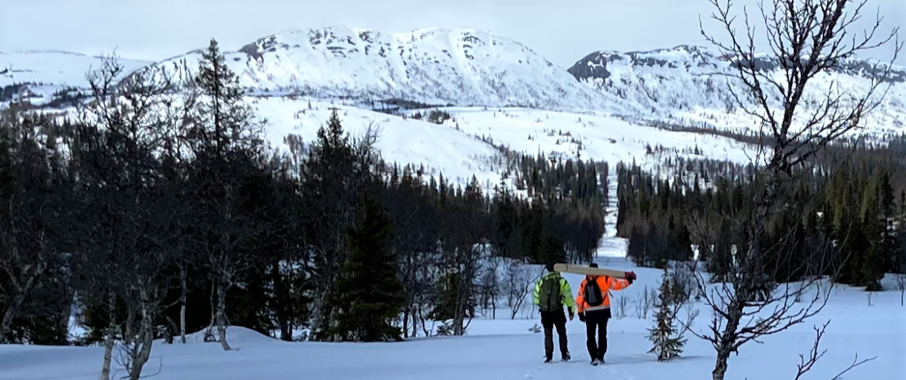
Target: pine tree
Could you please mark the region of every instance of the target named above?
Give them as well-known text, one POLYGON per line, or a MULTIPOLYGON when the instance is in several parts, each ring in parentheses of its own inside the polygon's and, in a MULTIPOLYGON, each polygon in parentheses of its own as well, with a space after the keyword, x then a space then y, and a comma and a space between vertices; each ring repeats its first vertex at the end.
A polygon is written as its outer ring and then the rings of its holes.
POLYGON ((398 316, 405 303, 404 289, 396 275, 397 255, 390 250, 388 245, 391 235, 391 221, 376 201, 366 194, 364 198, 364 214, 360 225, 347 231, 349 253, 332 299, 338 310, 336 325, 331 328, 331 333, 339 336, 341 340, 372 342, 377 341, 402 340, 400 329, 391 325, 391 321, 398 316))
POLYGON ((655 345, 647 352, 656 354, 658 361, 669 361, 679 356, 682 352, 686 339, 681 336, 676 336, 677 331, 673 323, 675 317, 675 312, 672 307, 674 304, 674 294, 677 290, 674 287, 669 275, 667 268, 664 268, 661 285, 659 291, 659 297, 656 306, 655 321, 654 326, 649 331, 648 339, 655 345))

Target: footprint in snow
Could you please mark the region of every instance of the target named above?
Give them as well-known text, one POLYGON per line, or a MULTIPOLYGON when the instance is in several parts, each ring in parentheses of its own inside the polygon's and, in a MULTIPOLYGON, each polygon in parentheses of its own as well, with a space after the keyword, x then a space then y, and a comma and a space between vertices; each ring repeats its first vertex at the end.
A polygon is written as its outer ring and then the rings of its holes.
POLYGON ((597 366, 599 367, 603 367, 610 375, 607 376, 608 379, 633 380, 636 379, 631 375, 622 370, 619 369, 605 363, 605 364, 597 366))

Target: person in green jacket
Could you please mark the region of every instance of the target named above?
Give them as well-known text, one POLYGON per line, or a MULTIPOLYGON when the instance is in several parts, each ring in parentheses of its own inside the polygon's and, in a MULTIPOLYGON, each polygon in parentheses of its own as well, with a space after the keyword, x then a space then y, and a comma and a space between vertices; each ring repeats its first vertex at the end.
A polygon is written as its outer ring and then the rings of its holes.
POLYGON ((547 272, 536 283, 533 294, 533 304, 539 308, 545 341, 545 362, 551 362, 553 354, 553 328, 556 327, 559 340, 559 346, 562 360, 566 361, 570 360, 566 327, 567 319, 563 309, 564 304, 568 307, 569 321, 574 318, 576 307, 570 285, 560 274, 553 269, 554 264, 550 263, 545 268, 547 272))

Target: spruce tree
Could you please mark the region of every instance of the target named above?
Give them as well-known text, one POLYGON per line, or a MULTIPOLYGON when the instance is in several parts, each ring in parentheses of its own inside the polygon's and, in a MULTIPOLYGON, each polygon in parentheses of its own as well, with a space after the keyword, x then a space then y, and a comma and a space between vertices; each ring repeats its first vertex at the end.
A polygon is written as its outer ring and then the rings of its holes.
POLYGON ((676 336, 677 331, 672 321, 676 318, 673 308, 676 289, 674 289, 673 282, 670 278, 667 268, 664 268, 661 285, 659 291, 659 296, 656 304, 657 310, 654 315, 655 319, 654 327, 648 330, 649 332, 648 338, 655 345, 647 352, 656 354, 658 361, 669 361, 680 356, 686 340, 681 336, 676 336))
POLYGON ((194 84, 204 95, 196 105, 200 117, 198 126, 192 130, 190 136, 198 143, 202 143, 215 151, 218 157, 222 157, 229 149, 242 148, 251 152, 257 152, 264 145, 263 134, 263 124, 257 121, 254 111, 244 100, 244 91, 239 84, 237 75, 230 70, 216 40, 212 39, 208 47, 202 54, 202 58, 199 62, 198 73, 194 80, 194 84))
POLYGON ((194 157, 189 173, 193 185, 191 193, 197 232, 193 243, 206 259, 204 265, 210 271, 213 289, 211 302, 215 310, 212 325, 216 324, 220 343, 225 350, 231 349, 226 340, 227 312, 227 295, 255 265, 255 261, 259 256, 248 254, 252 250, 261 249, 253 243, 255 237, 270 230, 265 226, 264 209, 254 205, 265 203, 268 198, 256 197, 250 190, 252 184, 260 183, 264 156, 263 123, 259 122, 251 106, 245 103, 243 91, 235 74, 229 69, 216 41, 212 39, 207 49, 202 54, 194 84, 202 95, 194 105, 195 121, 186 134, 194 157))
POLYGON ((348 255, 332 299, 338 310, 336 325, 331 328, 332 335, 337 335, 341 340, 370 342, 379 341, 402 340, 400 329, 391 325, 391 321, 398 316, 405 303, 404 289, 397 276, 397 256, 389 248, 388 242, 391 236, 391 221, 374 199, 366 194, 363 201, 363 218, 360 225, 347 231, 348 255))

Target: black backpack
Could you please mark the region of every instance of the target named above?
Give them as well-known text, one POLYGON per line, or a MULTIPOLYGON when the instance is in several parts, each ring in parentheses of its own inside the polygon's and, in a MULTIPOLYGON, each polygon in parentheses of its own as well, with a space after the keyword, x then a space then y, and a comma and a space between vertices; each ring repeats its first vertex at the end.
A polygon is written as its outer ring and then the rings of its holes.
POLYGON ((585 291, 585 299, 586 303, 590 306, 598 306, 603 304, 604 296, 602 293, 601 289, 597 282, 597 278, 589 280, 586 280, 585 291))
POLYGON ((541 311, 548 312, 562 310, 562 298, 560 290, 560 283, 561 277, 557 276, 549 276, 543 280, 539 297, 541 311))

